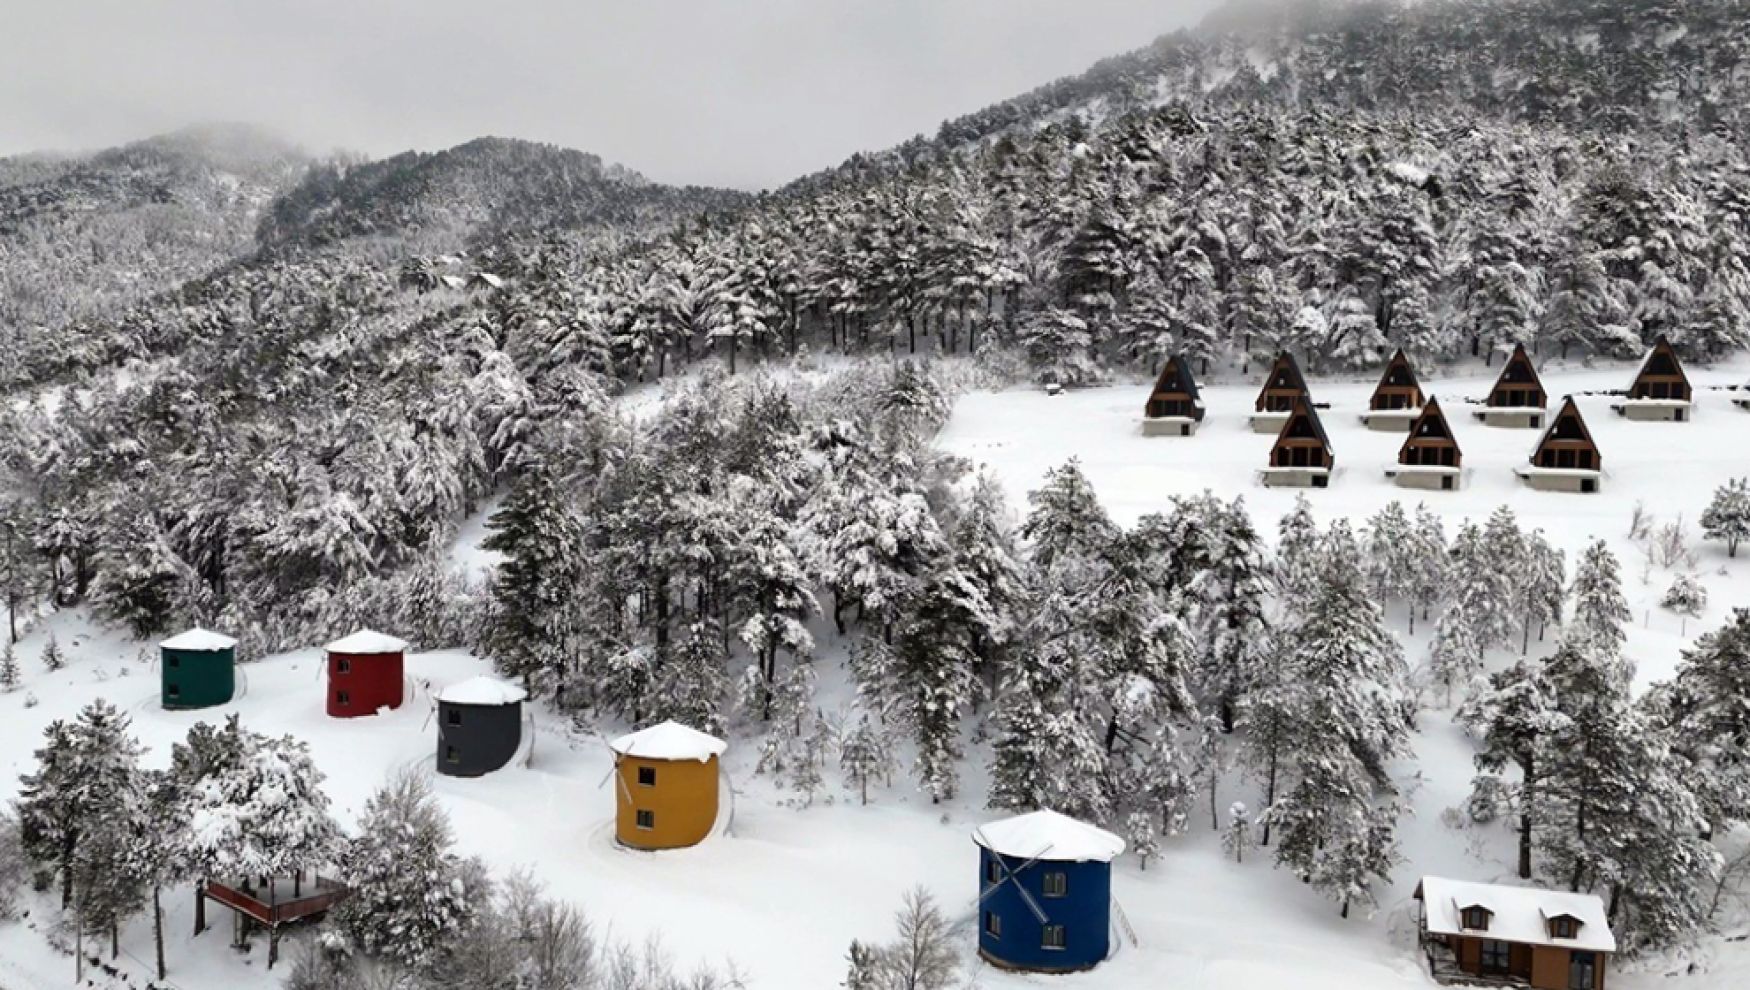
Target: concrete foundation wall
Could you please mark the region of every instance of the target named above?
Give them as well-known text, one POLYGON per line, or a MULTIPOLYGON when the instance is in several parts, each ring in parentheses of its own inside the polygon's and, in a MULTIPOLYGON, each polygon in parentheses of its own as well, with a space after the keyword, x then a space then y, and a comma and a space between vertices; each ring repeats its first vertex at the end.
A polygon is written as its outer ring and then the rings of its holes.
POLYGON ((1142 433, 1146 436, 1186 437, 1195 435, 1199 424, 1194 420, 1186 418, 1166 418, 1162 419, 1145 419, 1142 424, 1142 433))
POLYGON ((1393 478, 1396 485, 1401 488, 1432 491, 1455 490, 1461 487, 1461 477, 1455 474, 1418 472, 1411 468, 1400 468, 1393 478))
POLYGON ((1596 492, 1600 488, 1601 478, 1586 478, 1570 475, 1534 474, 1522 475, 1522 479, 1528 487, 1536 490, 1569 493, 1585 493, 1585 482, 1592 482, 1592 491, 1596 492))
POLYGON ((1320 488, 1327 487, 1329 482, 1329 474, 1324 472, 1283 470, 1278 469, 1263 475, 1262 482, 1265 487, 1278 488, 1298 487, 1303 488, 1320 488))
POLYGON ((1270 413, 1254 414, 1250 419, 1250 427, 1254 433, 1272 435, 1278 435, 1289 417, 1290 413, 1270 413))
POLYGON ((1544 426, 1548 411, 1541 409, 1528 409, 1498 408, 1478 411, 1473 414, 1486 425, 1501 428, 1540 429, 1544 426))
POLYGON ((1617 412, 1627 419, 1635 421, 1671 422, 1687 421, 1690 411, 1687 407, 1649 406, 1630 403, 1622 406, 1615 407, 1617 412))

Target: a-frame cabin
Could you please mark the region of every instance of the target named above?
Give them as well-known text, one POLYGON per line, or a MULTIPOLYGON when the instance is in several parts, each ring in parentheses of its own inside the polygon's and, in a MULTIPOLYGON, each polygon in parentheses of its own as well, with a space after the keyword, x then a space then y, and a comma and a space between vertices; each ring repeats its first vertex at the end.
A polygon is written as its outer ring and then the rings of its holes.
POLYGON ((1612 408, 1620 415, 1632 420, 1682 422, 1688 419, 1693 400, 1693 390, 1677 356, 1667 337, 1660 335, 1633 382, 1625 399, 1613 403, 1612 408))
POLYGON ((1282 352, 1277 356, 1270 369, 1255 404, 1255 414, 1250 418, 1253 432, 1277 435, 1291 415, 1299 399, 1306 398, 1310 406, 1310 393, 1298 364, 1290 353, 1282 352))
POLYGON ((1407 430, 1416 420, 1425 401, 1425 397, 1414 369, 1401 348, 1390 359, 1369 402, 1369 411, 1361 416, 1362 420, 1372 431, 1401 432, 1407 430))
POLYGON ((1386 472, 1401 487, 1434 490, 1454 490, 1461 484, 1462 452, 1454 436, 1449 422, 1435 397, 1430 396, 1412 425, 1410 433, 1400 448, 1396 467, 1386 472))
POLYGON ((1745 410, 1750 411, 1750 384, 1746 384, 1738 392, 1736 397, 1732 400, 1734 404, 1745 410))
POLYGON ((1475 412, 1476 417, 1491 426, 1514 428, 1542 428, 1546 416, 1548 397, 1535 368, 1523 346, 1518 345, 1509 358, 1488 397, 1484 409, 1475 412))
POLYGON ((1146 404, 1142 432, 1148 436, 1192 436, 1205 416, 1205 410, 1188 362, 1176 354, 1167 360, 1146 404))
POLYGON ((1551 491, 1591 493, 1598 491, 1602 473, 1601 454, 1574 400, 1570 395, 1565 401, 1531 455, 1530 464, 1516 469, 1516 473, 1532 488, 1551 491))
POLYGON ((1262 481, 1268 487, 1327 487, 1334 464, 1334 457, 1330 443, 1316 410, 1308 397, 1301 395, 1296 401, 1280 431, 1271 452, 1269 466, 1262 470, 1262 481))

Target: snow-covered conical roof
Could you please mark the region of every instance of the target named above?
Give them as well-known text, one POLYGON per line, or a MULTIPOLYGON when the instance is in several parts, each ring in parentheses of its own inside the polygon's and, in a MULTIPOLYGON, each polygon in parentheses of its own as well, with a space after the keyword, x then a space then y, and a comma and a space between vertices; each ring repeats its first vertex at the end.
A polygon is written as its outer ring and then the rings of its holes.
POLYGON ((1050 810, 1041 810, 985 825, 972 831, 975 842, 998 855, 1029 860, 1034 859, 1056 862, 1108 862, 1122 854, 1127 845, 1123 839, 1102 829, 1050 810))
POLYGON ((367 629, 362 629, 330 643, 325 648, 326 652, 355 655, 399 653, 405 651, 408 644, 403 640, 367 629))
POLYGON ((618 737, 610 742, 610 747, 616 754, 640 758, 666 760, 695 760, 704 762, 727 751, 727 742, 674 721, 666 721, 657 725, 618 737))
POLYGON ((194 628, 160 642, 160 647, 165 649, 189 651, 217 651, 234 648, 237 644, 236 640, 226 635, 199 628, 194 628))
POLYGON ((440 702, 455 704, 488 706, 513 704, 523 701, 528 694, 521 687, 489 676, 478 676, 446 687, 436 696, 440 702))

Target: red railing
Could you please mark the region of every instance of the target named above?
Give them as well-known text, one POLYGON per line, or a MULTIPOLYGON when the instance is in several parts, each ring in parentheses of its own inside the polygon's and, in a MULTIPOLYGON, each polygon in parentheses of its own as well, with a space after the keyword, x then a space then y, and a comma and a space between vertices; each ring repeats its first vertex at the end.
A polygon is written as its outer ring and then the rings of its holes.
POLYGON ((272 927, 327 911, 346 896, 348 892, 344 886, 336 881, 318 876, 314 880, 310 893, 270 904, 253 894, 223 883, 208 881, 203 889, 207 897, 245 915, 262 924, 272 927))

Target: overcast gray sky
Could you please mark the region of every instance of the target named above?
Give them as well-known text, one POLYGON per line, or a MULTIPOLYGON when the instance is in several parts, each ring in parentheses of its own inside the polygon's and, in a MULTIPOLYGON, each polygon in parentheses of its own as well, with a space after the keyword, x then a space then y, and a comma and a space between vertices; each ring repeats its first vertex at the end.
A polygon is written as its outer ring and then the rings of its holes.
POLYGON ((662 181, 763 187, 839 162, 856 150, 886 147, 956 116, 1029 89, 1200 19, 1215 0, 418 0, 0 0, 0 153, 109 146, 197 122, 232 119, 262 124, 319 152, 342 147, 380 155, 410 148, 436 149, 486 134, 536 139, 591 151, 662 181))

